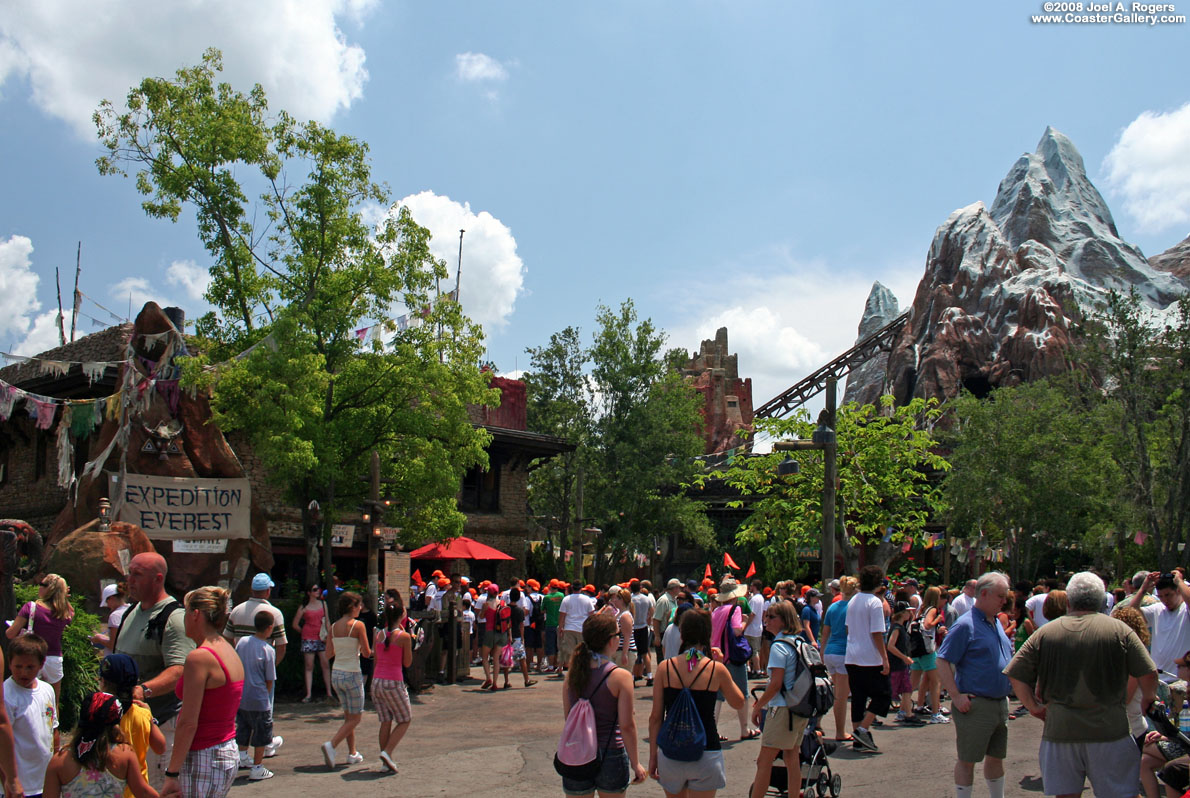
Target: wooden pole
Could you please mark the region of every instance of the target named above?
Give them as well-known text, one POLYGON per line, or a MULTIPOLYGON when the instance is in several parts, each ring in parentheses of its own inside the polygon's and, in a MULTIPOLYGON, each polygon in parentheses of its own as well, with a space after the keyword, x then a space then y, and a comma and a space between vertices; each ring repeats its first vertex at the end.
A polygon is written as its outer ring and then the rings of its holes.
POLYGON ((371 456, 370 473, 369 506, 371 523, 366 526, 368 559, 367 564, 368 581, 367 585, 368 607, 374 612, 379 605, 379 547, 376 532, 379 522, 378 515, 380 504, 380 454, 374 449, 371 456))
POLYGON ((55 275, 57 290, 58 311, 57 320, 59 334, 60 346, 64 346, 66 342, 64 327, 64 319, 62 305, 59 270, 56 266, 55 271, 55 275))
POLYGON ((821 550, 822 562, 822 596, 829 595, 827 589, 834 572, 835 514, 837 479, 837 380, 831 376, 826 383, 826 402, 827 424, 835 433, 835 440, 824 446, 824 480, 822 513, 823 523, 821 550))
POLYGON ((72 313, 72 320, 70 338, 71 343, 75 340, 77 316, 81 302, 81 296, 79 292, 79 284, 81 269, 81 241, 79 241, 76 256, 76 271, 74 285, 72 313))

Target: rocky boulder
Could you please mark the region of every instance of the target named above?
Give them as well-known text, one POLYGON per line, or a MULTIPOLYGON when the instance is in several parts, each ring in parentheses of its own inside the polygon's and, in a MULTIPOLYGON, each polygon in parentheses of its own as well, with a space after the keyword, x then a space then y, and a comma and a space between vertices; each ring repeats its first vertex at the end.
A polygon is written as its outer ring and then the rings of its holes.
POLYGON ((90 611, 98 610, 99 580, 125 581, 125 570, 130 559, 137 554, 154 551, 154 546, 139 527, 121 522, 114 522, 109 532, 99 532, 96 520, 56 540, 46 551, 42 570, 47 573, 56 573, 64 577, 77 594, 86 595, 90 611))
MULTIPOLYGON (((843 397, 843 403, 855 401, 861 404, 874 404, 885 391, 888 354, 882 353, 852 369, 848 375, 843 397)), ((898 300, 889 289, 877 281, 873 285, 865 304, 864 312, 858 327, 857 344, 894 320, 900 313, 898 300)))
POLYGON ((1166 251, 1149 259, 1150 265, 1155 269, 1171 274, 1190 284, 1190 236, 1183 241, 1166 251))

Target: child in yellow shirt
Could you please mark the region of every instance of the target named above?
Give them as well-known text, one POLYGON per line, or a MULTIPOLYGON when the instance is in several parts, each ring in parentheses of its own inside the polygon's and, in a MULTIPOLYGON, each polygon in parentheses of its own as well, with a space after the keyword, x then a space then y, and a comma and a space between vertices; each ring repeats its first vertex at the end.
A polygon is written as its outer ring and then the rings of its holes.
MULTIPOLYGON (((100 664, 99 674, 102 689, 120 699, 123 711, 119 726, 125 740, 135 753, 146 782, 148 778, 147 753, 149 748, 159 755, 164 754, 166 747, 165 737, 144 701, 134 701, 132 694, 139 680, 137 663, 129 656, 124 654, 112 654, 105 657, 100 664)), ((134 798, 132 791, 126 785, 124 793, 125 798, 134 798)))

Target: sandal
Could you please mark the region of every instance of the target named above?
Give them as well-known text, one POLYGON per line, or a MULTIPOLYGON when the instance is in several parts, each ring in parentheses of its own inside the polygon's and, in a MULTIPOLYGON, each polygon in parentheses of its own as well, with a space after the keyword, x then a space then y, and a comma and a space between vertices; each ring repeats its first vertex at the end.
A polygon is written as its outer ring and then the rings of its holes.
POLYGON ((729 742, 728 738, 722 735, 719 735, 719 740, 721 743, 724 742, 729 742))
POLYGON ((838 737, 834 738, 835 741, 841 743, 849 743, 854 741, 854 735, 849 734, 844 737, 840 738, 838 737))
MULTIPOLYGON (((511 689, 511 683, 507 683, 503 685, 501 689, 511 689)), ((494 685, 492 689, 496 689, 494 685)))
POLYGON ((535 680, 530 680, 525 683, 525 688, 527 688, 531 687, 537 683, 537 681, 535 680))
POLYGON ((492 684, 491 680, 485 680, 481 686, 481 689, 486 689, 491 688, 492 684))
POLYGON ((755 739, 761 737, 762 731, 753 729, 748 732, 741 737, 741 741, 755 739))

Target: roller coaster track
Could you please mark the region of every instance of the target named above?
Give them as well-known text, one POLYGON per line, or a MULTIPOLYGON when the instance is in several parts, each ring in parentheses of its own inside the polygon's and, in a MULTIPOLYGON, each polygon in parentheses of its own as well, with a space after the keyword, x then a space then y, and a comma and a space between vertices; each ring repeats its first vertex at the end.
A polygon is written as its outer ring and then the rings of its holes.
POLYGON ((891 322, 860 341, 853 347, 807 376, 754 411, 754 418, 778 418, 786 416, 826 388, 827 380, 833 377, 838 380, 846 376, 855 367, 869 360, 879 353, 891 351, 894 340, 907 323, 910 314, 906 311, 891 322))

